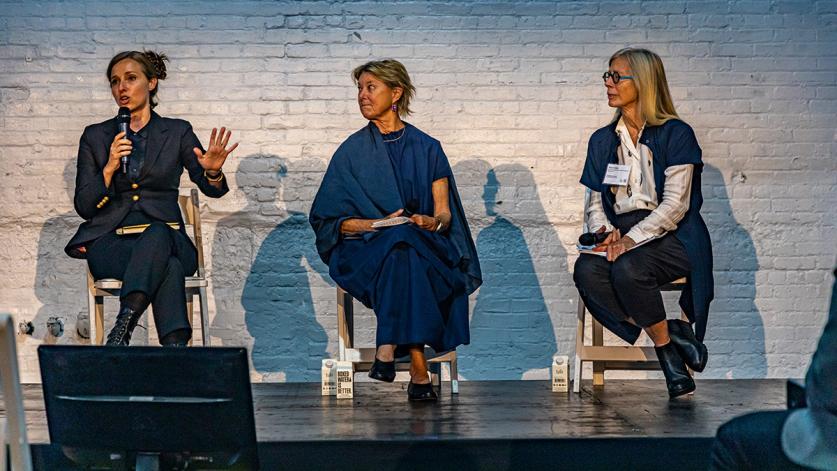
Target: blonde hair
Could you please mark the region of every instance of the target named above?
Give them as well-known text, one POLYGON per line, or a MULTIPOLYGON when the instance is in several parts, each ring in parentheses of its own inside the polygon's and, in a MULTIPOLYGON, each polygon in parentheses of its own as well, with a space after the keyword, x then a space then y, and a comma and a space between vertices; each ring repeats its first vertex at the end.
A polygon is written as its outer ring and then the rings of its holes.
POLYGON ((386 84, 389 88, 401 88, 402 92, 401 96, 396 102, 398 114, 403 117, 412 113, 409 107, 411 100, 415 93, 415 89, 404 65, 398 61, 393 59, 387 59, 378 61, 371 61, 355 68, 351 74, 356 85, 364 72, 368 72, 386 84))
MULTIPOLYGON (((662 61, 658 55, 650 50, 639 48, 624 48, 613 54, 608 62, 609 66, 616 58, 623 58, 628 62, 639 97, 639 110, 646 123, 653 126, 660 125, 671 119, 679 119, 671 97, 662 61)), ((617 109, 614 119, 616 122, 621 116, 621 110, 617 109)))

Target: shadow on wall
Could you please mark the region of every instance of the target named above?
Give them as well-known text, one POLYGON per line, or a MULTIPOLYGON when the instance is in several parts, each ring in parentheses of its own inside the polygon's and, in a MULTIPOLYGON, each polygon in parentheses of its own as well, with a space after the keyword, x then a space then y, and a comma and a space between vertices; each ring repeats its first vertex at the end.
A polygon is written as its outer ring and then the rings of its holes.
MULTIPOLYGON (((34 293, 41 305, 36 316, 32 321, 34 328, 33 337, 48 343, 61 343, 72 342, 76 339, 81 340, 76 334, 76 323, 78 315, 87 311, 86 283, 86 262, 73 259, 67 256, 63 249, 78 227, 81 220, 73 210, 48 218, 43 224, 38 240, 37 261, 34 285, 34 293), (57 338, 47 333, 47 322, 50 317, 57 317, 64 322, 64 334, 57 338)), ((68 200, 72 202, 74 194, 76 166, 76 159, 70 159, 63 170, 63 178, 68 200)), ((48 214, 53 214, 55 210, 49 210, 48 214)))
POLYGON ((482 267, 483 283, 477 294, 470 325, 472 343, 459 349, 460 372, 467 379, 521 379, 529 373, 548 378, 546 371, 557 349, 554 328, 523 228, 538 234, 535 238, 539 247, 552 251, 558 250, 556 257, 565 264, 566 254, 554 230, 549 223, 537 193, 537 189, 530 168, 517 164, 500 165, 492 169, 489 164, 481 160, 459 162, 453 169, 474 234, 481 227, 475 240, 482 267), (476 207, 481 199, 484 205, 476 207))
POLYGON ((307 186, 295 180, 317 172, 289 172, 284 158, 273 155, 256 154, 241 158, 236 177, 239 190, 246 196, 247 204, 242 211, 219 220, 213 247, 213 291, 216 302, 216 317, 212 328, 241 337, 242 312, 236 302, 243 308, 243 326, 252 338, 251 356, 253 368, 267 381, 280 380, 291 382, 317 380, 320 374, 321 360, 327 356, 328 335, 317 320, 308 275, 312 271, 328 283, 328 270, 316 253, 313 233, 307 221, 307 213, 290 208, 303 204, 296 191, 307 186), (283 185, 295 188, 293 201, 286 201, 282 195, 283 185), (287 208, 280 208, 283 201, 287 208))
MULTIPOLYGON (((755 302, 756 292, 756 273, 759 267, 754 243, 748 232, 738 223, 733 214, 725 180, 719 169, 705 164, 702 175, 702 184, 705 200, 702 212, 712 236, 715 284, 715 298, 711 306, 707 331, 707 345, 714 362, 710 360, 709 367, 717 374, 732 378, 762 378, 767 376, 764 323, 755 302), (717 362, 726 358, 725 364, 717 362)), ((730 185, 744 184, 743 180, 730 185)))

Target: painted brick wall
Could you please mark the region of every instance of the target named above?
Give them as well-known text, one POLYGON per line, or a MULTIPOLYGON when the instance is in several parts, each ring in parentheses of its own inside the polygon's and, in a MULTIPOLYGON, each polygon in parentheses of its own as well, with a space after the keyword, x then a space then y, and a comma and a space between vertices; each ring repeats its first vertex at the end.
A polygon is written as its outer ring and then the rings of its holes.
MULTIPOLYGON (((837 173, 834 118, 837 108, 837 1, 431 2, 225 2, 107 2, 0 2, 0 265, 5 268, 0 287, 0 310, 36 324, 33 337, 18 337, 25 381, 37 380, 36 346, 42 342, 75 343, 77 315, 86 311, 84 263, 64 257, 62 248, 80 221, 71 206, 76 148, 83 126, 114 116, 115 110, 103 73, 111 55, 125 49, 151 48, 170 55, 170 78, 161 84, 159 113, 191 120, 204 143, 212 126, 229 125, 242 143, 226 167, 233 191, 222 200, 203 201, 214 344, 251 346, 254 380, 315 380, 321 357, 336 352, 334 288, 315 252, 306 214, 328 159, 344 137, 365 124, 357 110, 349 70, 372 58, 396 57, 405 63, 418 89, 412 122, 442 141, 460 185, 483 264, 486 285, 472 298, 472 345, 461 350, 463 376, 471 379, 544 378, 551 355, 573 353, 576 301, 570 270, 577 254, 573 242, 580 230, 583 191, 577 183, 590 133, 610 120, 600 76, 611 52, 628 45, 649 47, 663 56, 678 111, 693 126, 704 151, 704 213, 714 240, 716 289, 707 341, 712 357, 705 377, 801 377, 824 321, 836 248, 837 173), (49 317, 62 318, 68 331, 56 340, 45 333, 49 317)), ((361 338, 372 339, 373 322, 367 315, 360 323, 361 338)))

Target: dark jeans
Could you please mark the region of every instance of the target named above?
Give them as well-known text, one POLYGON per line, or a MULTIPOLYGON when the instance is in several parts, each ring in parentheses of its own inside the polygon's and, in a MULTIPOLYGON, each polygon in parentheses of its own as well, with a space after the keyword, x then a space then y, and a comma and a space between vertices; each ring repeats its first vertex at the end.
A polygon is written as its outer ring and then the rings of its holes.
POLYGON ((141 234, 128 235, 106 234, 87 247, 87 262, 94 279, 111 278, 122 280, 121 296, 124 297, 133 292, 142 292, 150 299, 153 310, 156 329, 160 340, 166 335, 179 329, 191 330, 186 309, 185 286, 185 277, 193 274, 197 268, 197 252, 193 244, 185 235, 163 223, 154 222, 141 234))
POLYGON ((798 465, 790 461, 782 451, 781 442, 781 431, 784 423, 790 411, 769 411, 752 413, 737 417, 727 422, 719 427, 712 447, 710 469, 714 471, 727 470, 752 470, 756 471, 783 470, 793 471, 810 469, 798 465))
MULTIPOLYGON (((690 265, 684 246, 673 234, 669 233, 660 238, 622 254, 615 262, 608 262, 605 257, 583 254, 577 259, 574 270, 574 281, 585 304, 593 316, 606 327, 627 341, 633 343, 640 330, 625 321, 630 317, 639 327, 648 327, 666 319, 666 311, 660 291, 660 286, 689 275, 690 265)), ((615 225, 624 236, 633 225, 643 219, 650 211, 635 211, 624 215, 620 215, 615 225)))

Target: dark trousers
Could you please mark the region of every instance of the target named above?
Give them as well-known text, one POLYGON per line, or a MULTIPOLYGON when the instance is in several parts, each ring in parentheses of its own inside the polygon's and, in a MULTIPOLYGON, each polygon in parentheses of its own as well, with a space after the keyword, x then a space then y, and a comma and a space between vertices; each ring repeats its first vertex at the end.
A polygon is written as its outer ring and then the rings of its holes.
MULTIPOLYGON (((574 270, 574 281, 587 308, 600 323, 628 342, 634 343, 641 329, 626 321, 630 317, 639 327, 648 327, 666 319, 666 311, 660 291, 660 286, 689 275, 690 265, 684 246, 673 234, 669 233, 660 238, 622 254, 615 262, 608 262, 605 257, 583 254, 577 259, 574 270)), ((646 217, 649 211, 636 211, 618 216, 615 226, 625 235, 633 225, 646 217)))
POLYGON ((154 222, 142 234, 126 235, 119 235, 112 233, 102 236, 87 247, 87 262, 94 279, 111 278, 122 280, 121 296, 124 297, 133 292, 142 292, 150 299, 153 310, 156 329, 160 340, 166 335, 179 329, 191 329, 186 309, 185 286, 185 277, 193 274, 197 268, 197 251, 188 237, 163 223, 154 222))
POLYGON ((719 427, 712 447, 710 469, 714 471, 727 470, 757 470, 762 471, 777 470, 785 470, 792 471, 810 469, 798 465, 790 461, 784 454, 781 444, 781 431, 784 423, 790 411, 769 411, 752 413, 732 419, 719 427))

